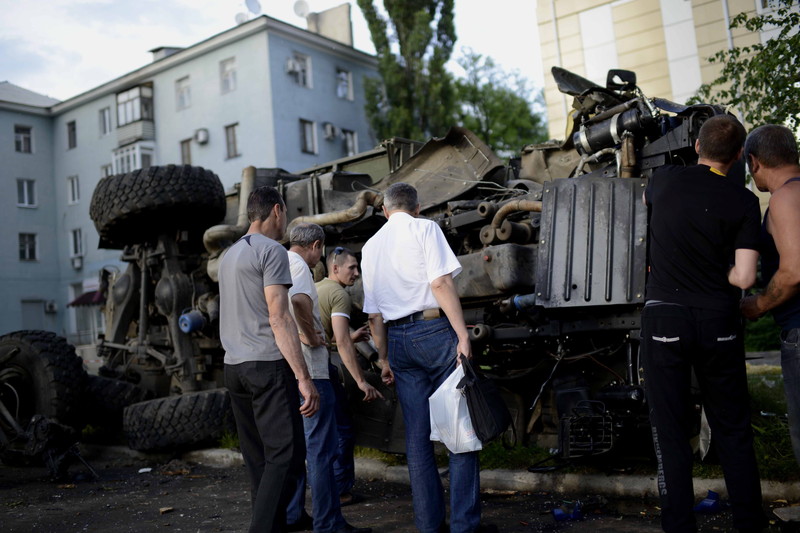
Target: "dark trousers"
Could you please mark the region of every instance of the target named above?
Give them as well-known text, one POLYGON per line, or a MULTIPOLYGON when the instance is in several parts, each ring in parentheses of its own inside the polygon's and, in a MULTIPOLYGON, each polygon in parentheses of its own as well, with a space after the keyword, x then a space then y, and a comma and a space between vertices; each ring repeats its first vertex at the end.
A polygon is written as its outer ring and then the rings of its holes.
POLYGON ((690 392, 692 367, 699 383, 702 401, 723 470, 736 528, 758 530, 767 524, 763 510, 760 482, 754 451, 741 324, 737 314, 668 304, 646 305, 642 315, 642 360, 654 442, 659 467, 658 482, 662 511, 662 528, 667 532, 695 532, 696 524, 693 513, 694 495, 692 480, 693 453, 690 444, 695 416, 690 392))
POLYGON ((229 391, 243 457, 251 482, 252 515, 249 533, 278 533, 284 530, 286 518, 285 511, 297 478, 302 473, 305 454, 304 435, 296 380, 287 362, 281 361, 247 362, 236 365, 225 365, 224 372, 225 384, 229 391))
POLYGON ((334 364, 329 364, 330 381, 335 395, 335 412, 338 440, 338 454, 334 463, 334 474, 336 479, 337 491, 340 496, 348 493, 353 489, 355 479, 354 458, 355 435, 346 392, 340 380, 338 368, 334 364))

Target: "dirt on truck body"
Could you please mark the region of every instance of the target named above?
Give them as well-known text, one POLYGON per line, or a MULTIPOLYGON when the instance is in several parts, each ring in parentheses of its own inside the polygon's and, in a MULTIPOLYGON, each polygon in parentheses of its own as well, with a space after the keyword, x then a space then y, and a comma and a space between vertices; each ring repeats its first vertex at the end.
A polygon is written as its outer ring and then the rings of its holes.
MULTIPOLYGON (((385 221, 380 209, 383 191, 394 182, 409 182, 420 191, 421 215, 439 223, 464 269, 455 279, 478 364, 501 385, 523 440, 556 449, 563 458, 603 454, 628 444, 641 449, 649 435, 643 380, 639 369, 639 328, 647 268, 647 211, 641 199, 647 178, 662 164, 695 164, 694 144, 702 122, 724 110, 710 105, 686 106, 642 94, 631 71, 611 70, 605 88, 559 68, 552 69, 560 90, 574 97, 567 140, 523 147, 519 156, 504 164, 477 136, 459 127, 424 144, 402 139, 389 139, 373 150, 292 174, 280 169, 244 168, 241 182, 226 194, 215 174, 202 168, 185 166, 152 167, 101 179, 92 199, 91 212, 103 247, 121 249, 126 270, 101 272, 107 329, 97 348, 105 363, 99 376, 57 373, 54 368, 75 357, 56 339, 40 339, 42 332, 20 332, 0 338, 0 379, 26 392, 15 396, 0 387, 0 447, 3 457, 46 446, 33 430, 31 416, 67 431, 85 423, 56 408, 78 390, 96 407, 90 410, 95 419, 121 423, 131 447, 142 451, 213 444, 224 431, 235 431, 227 396, 222 386, 223 350, 219 341, 218 264, 226 249, 247 230, 246 199, 252 189, 266 184, 279 188, 286 201, 290 222, 313 221, 325 228, 327 250, 343 245, 357 252, 385 221), (44 406, 35 391, 64 381, 44 406), (20 405, 25 394, 35 405, 20 405)), ((358 443, 392 452, 403 452, 402 421, 393 391, 381 385, 374 351, 361 344, 361 363, 387 400, 373 403, 352 402, 358 443)), ((351 289, 357 308, 363 299, 359 283, 351 289)))

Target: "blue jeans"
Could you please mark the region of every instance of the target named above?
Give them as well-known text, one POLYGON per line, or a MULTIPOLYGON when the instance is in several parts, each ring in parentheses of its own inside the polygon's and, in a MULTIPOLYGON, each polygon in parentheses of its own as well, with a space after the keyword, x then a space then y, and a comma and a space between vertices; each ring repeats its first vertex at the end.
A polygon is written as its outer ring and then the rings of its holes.
MULTIPOLYGON (((395 377, 396 387, 406 429, 406 449, 416 527, 423 533, 436 533, 445 521, 445 508, 443 488, 435 461, 433 444, 430 440, 430 420, 428 398, 455 368, 457 337, 446 317, 434 320, 414 322, 388 328, 388 357, 395 377)), ((449 454, 451 533, 472 533, 480 524, 480 500, 478 453, 449 454)))
POLYGON ((350 414, 346 392, 340 380, 338 368, 329 363, 330 381, 336 398, 335 407, 336 426, 338 437, 338 455, 334 465, 334 471, 337 487, 337 491, 340 496, 350 492, 353 488, 355 479, 354 460, 354 446, 355 440, 352 420, 350 414))
POLYGON ((793 449, 798 464, 800 464, 800 328, 784 330, 781 334, 781 363, 784 383, 784 387, 787 403, 790 435, 793 449))
MULTIPOLYGON (((344 527, 346 523, 341 513, 333 466, 335 460, 338 455, 338 439, 336 431, 335 406, 335 396, 331 382, 326 379, 314 379, 313 381, 319 393, 320 399, 320 407, 317 413, 309 418, 303 417, 306 448, 306 458, 307 478, 312 492, 312 508, 313 528, 315 533, 331 533, 344 527)), ((305 502, 304 483, 298 483, 293 497, 287 509, 287 523, 294 523, 301 517, 305 502)))

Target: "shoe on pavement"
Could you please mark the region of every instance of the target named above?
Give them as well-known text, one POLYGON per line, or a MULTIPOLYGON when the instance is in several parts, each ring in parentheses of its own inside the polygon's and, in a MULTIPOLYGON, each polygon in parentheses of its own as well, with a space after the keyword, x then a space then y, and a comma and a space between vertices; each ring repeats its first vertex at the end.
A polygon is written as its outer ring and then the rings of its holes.
POLYGON ((304 512, 298 521, 291 524, 287 524, 286 531, 292 533, 292 532, 309 531, 313 531, 313 519, 308 513, 304 512))

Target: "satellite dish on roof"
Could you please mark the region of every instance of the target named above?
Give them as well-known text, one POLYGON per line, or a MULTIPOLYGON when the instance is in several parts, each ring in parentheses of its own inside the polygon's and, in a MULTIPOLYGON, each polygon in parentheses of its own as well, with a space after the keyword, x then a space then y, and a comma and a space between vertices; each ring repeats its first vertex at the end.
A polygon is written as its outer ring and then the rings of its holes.
POLYGON ((305 0, 297 0, 294 4, 293 9, 295 14, 299 17, 304 17, 304 18, 308 15, 309 11, 309 3, 305 0))
POLYGON ((240 12, 235 15, 235 21, 237 25, 239 25, 243 24, 248 21, 249 17, 246 13, 240 12))
POLYGON ((261 12, 261 6, 258 0, 245 0, 248 11, 254 15, 259 15, 261 12))

